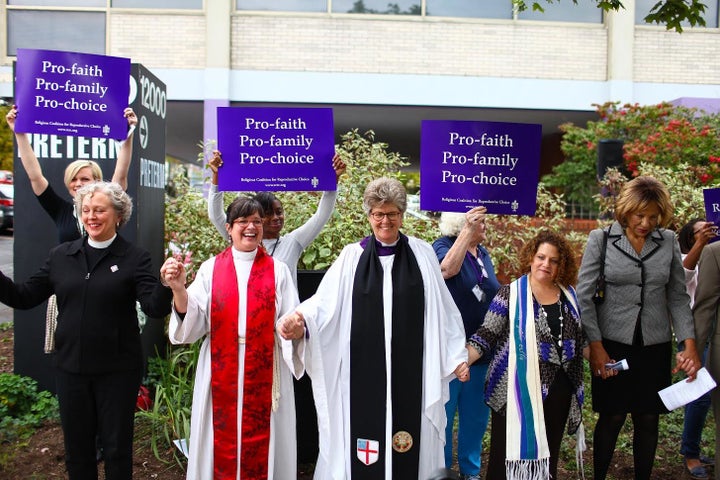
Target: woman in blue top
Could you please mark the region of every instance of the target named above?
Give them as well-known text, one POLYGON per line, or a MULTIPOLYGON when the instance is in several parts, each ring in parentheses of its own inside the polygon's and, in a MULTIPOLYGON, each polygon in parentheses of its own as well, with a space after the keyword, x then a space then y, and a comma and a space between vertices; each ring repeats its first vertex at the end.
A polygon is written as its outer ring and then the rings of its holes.
MULTIPOLYGON (((448 288, 462 316, 467 340, 482 323, 490 303, 500 287, 489 253, 482 245, 486 238, 485 207, 477 207, 464 214, 446 212, 442 214, 439 226, 443 236, 434 242, 433 247, 441 264, 441 272, 448 288)), ((457 455, 461 478, 471 480, 480 479, 482 440, 488 424, 490 409, 482 399, 489 358, 484 358, 471 366, 470 380, 464 383, 454 378, 450 384, 450 398, 445 406, 447 417, 445 455, 446 468, 452 468, 454 414, 459 414, 457 455)))

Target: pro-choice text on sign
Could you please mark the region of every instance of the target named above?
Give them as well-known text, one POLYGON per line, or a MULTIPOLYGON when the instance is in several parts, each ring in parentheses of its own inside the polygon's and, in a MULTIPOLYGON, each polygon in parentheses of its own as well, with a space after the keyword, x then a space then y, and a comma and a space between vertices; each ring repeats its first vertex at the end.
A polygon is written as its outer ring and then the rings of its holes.
POLYGON ((123 116, 123 109, 128 106, 130 67, 130 59, 124 58, 69 52, 45 50, 17 49, 15 96, 19 114, 16 123, 16 131, 20 132, 121 139, 127 138, 127 121, 123 116))
POLYGON ((322 108, 261 108, 221 107, 217 109, 218 123, 218 148, 223 154, 223 166, 219 171, 218 190, 255 191, 315 191, 336 190, 336 179, 332 164, 334 153, 334 141, 332 109, 322 108))
POLYGON ((533 124, 467 121, 423 120, 421 130, 420 189, 420 201, 422 210, 464 212, 475 206, 484 205, 490 214, 535 215, 540 158, 541 126, 533 124))

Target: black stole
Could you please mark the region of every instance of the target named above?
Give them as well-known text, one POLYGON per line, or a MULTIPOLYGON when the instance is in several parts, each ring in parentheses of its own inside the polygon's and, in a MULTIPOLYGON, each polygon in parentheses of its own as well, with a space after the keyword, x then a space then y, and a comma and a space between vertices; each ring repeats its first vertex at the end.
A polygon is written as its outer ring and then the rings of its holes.
MULTIPOLYGON (((353 480, 377 480, 385 478, 385 450, 387 441, 385 424, 386 410, 387 369, 385 359, 385 344, 383 306, 383 270, 378 257, 378 249, 389 250, 385 247, 380 247, 374 236, 370 236, 360 244, 367 242, 359 260, 354 279, 352 299, 352 317, 350 351, 350 435, 351 473, 353 480), (379 444, 377 462, 367 466, 358 459, 356 451, 358 439, 377 440, 379 444)), ((394 249, 395 256, 392 268, 392 326, 391 359, 392 434, 402 430, 411 434, 414 445, 404 454, 393 450, 392 471, 394 480, 418 479, 422 401, 422 383, 424 340, 424 294, 422 274, 405 235, 401 235, 394 249)))

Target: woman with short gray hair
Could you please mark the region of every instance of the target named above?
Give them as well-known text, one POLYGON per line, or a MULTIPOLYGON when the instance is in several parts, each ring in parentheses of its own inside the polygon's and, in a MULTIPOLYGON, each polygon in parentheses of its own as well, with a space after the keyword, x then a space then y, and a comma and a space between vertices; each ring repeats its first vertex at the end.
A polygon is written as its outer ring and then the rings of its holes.
POLYGON ((104 194, 110 202, 110 204, 118 216, 118 223, 115 228, 120 228, 128 222, 132 214, 133 203, 131 198, 120 185, 114 182, 95 182, 84 186, 78 191, 75 200, 75 206, 78 218, 81 217, 83 201, 89 196, 91 197, 98 192, 104 194))
POLYGON ((144 371, 143 354, 136 308, 136 300, 149 317, 162 318, 170 313, 172 291, 161 284, 148 252, 128 242, 117 233, 118 228, 127 222, 132 212, 132 201, 118 184, 100 182, 84 186, 77 195, 78 214, 88 235, 53 248, 44 266, 27 281, 17 284, 0 273, 0 301, 13 308, 28 309, 39 305, 52 294, 56 295, 59 312, 55 334, 55 353, 53 358, 65 449, 65 462, 70 480, 98 478, 96 454, 96 438, 102 443, 105 478, 129 480, 133 477, 132 446, 137 395, 144 371))
POLYGON ((465 382, 469 374, 462 319, 443 280, 437 260, 431 246, 422 240, 404 235, 400 232, 407 203, 404 186, 397 179, 379 178, 366 187, 362 202, 373 233, 358 242, 346 246, 325 275, 315 294, 284 319, 285 328, 306 324, 309 331, 306 369, 311 378, 318 416, 320 453, 315 468, 316 479, 343 478, 378 480, 396 478, 426 478, 443 465, 443 449, 446 420, 444 404, 448 397, 448 383, 456 376, 465 382))
POLYGON ((369 215, 373 207, 380 207, 386 204, 394 205, 402 215, 407 210, 407 197, 405 188, 399 180, 391 178, 383 177, 372 181, 366 187, 363 197, 363 208, 366 214, 369 215))

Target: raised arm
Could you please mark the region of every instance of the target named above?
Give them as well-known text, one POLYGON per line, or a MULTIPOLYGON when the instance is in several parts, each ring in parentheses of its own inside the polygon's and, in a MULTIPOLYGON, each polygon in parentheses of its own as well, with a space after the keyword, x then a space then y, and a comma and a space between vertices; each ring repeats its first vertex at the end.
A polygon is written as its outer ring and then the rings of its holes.
POLYGON ((441 262, 441 271, 444 279, 452 278, 460 272, 466 254, 471 247, 476 247, 481 241, 483 237, 483 231, 481 226, 485 219, 486 208, 481 206, 473 208, 465 214, 465 224, 458 235, 456 240, 447 252, 441 262))
POLYGON ((119 150, 114 173, 112 179, 113 182, 117 183, 125 190, 127 190, 128 184, 128 173, 132 159, 133 139, 135 128, 138 122, 135 112, 130 107, 126 107, 123 113, 128 122, 129 129, 126 139, 122 142, 119 150))
POLYGON ((703 222, 701 226, 696 231, 700 234, 683 260, 683 267, 688 270, 694 270, 698 263, 703 249, 712 238, 716 235, 713 222, 703 222))
MULTIPOLYGON (((334 209, 337 196, 337 191, 325 191, 322 195, 315 213, 307 222, 290 233, 301 246, 304 249, 316 238, 330 218, 334 209)), ((336 174, 336 178, 339 179, 346 169, 346 165, 336 153, 331 161, 336 174)))
POLYGON ((17 106, 13 106, 7 114, 6 119, 9 128, 14 132, 18 147, 18 153, 24 169, 28 175, 33 192, 37 197, 46 190, 49 184, 48 180, 44 176, 40 164, 32 148, 28 134, 15 132, 15 123, 18 112, 17 106))
POLYGON ((212 223, 225 239, 229 239, 227 231, 225 227, 226 221, 226 216, 223 210, 223 193, 218 191, 218 170, 223 165, 222 156, 218 150, 213 150, 213 156, 208 162, 207 166, 212 172, 210 188, 208 194, 208 216, 212 223))

